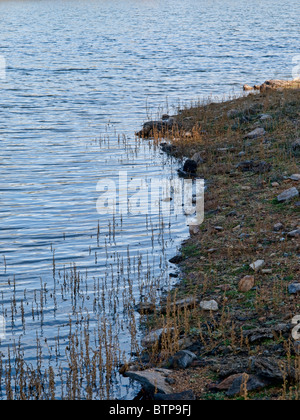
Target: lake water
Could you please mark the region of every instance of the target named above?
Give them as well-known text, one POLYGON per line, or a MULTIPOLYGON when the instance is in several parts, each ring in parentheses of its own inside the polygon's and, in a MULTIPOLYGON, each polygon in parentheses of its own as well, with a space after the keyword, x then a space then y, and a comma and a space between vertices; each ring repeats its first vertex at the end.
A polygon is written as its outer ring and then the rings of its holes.
MULTIPOLYGON (((291 78, 294 66, 293 59, 299 52, 299 20, 296 14, 294 1, 234 1, 156 0, 0 1, 0 63, 6 61, 6 74, 0 73, 0 141, 1 147, 0 170, 0 285, 0 335, 3 364, 7 364, 9 347, 13 361, 11 378, 20 377, 20 370, 14 357, 21 355, 28 372, 38 364, 41 371, 53 369, 59 396, 72 361, 70 346, 70 323, 73 334, 81 336, 79 348, 84 347, 84 332, 89 331, 91 352, 98 348, 105 331, 110 338, 108 349, 115 348, 129 356, 140 336, 139 328, 132 336, 133 325, 139 318, 133 307, 145 294, 158 293, 170 284, 169 274, 174 268, 168 262, 189 232, 183 215, 169 217, 159 211, 135 216, 114 217, 98 214, 96 205, 99 194, 95 187, 100 180, 118 180, 118 171, 127 171, 129 181, 138 177, 158 182, 174 177, 179 164, 168 159, 148 141, 137 142, 134 133, 146 119, 164 112, 174 113, 177 106, 208 96, 219 99, 230 94, 239 94, 244 83, 260 83, 269 78, 291 78)), ((93 398, 131 398, 136 390, 128 381, 113 374, 109 391, 93 389, 93 398)), ((0 391, 0 398, 7 398, 3 381, 0 391)), ((82 373, 86 379, 89 367, 82 373)), ((87 397, 84 392, 76 397, 87 397)))

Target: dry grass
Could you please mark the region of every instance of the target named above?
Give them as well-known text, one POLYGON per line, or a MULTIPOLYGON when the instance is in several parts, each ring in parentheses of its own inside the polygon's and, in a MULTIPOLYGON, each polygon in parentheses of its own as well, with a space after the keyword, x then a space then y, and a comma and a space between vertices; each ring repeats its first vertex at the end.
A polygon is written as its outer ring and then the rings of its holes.
MULTIPOLYGON (((151 330, 163 325, 174 332, 170 339, 163 337, 162 351, 158 351, 157 343, 150 353, 150 363, 163 363, 181 347, 186 347, 183 340, 198 343, 198 353, 200 357, 213 353, 222 356, 226 354, 240 354, 257 355, 267 351, 273 356, 275 346, 281 349, 280 357, 299 368, 299 358, 294 354, 292 337, 279 334, 274 339, 252 344, 245 338, 245 331, 257 328, 271 328, 281 323, 289 323, 293 316, 300 314, 299 296, 291 296, 287 289, 289 284, 299 280, 299 238, 288 238, 286 233, 299 227, 299 198, 283 204, 278 203, 276 197, 283 191, 292 187, 299 187, 299 183, 288 179, 292 174, 299 173, 299 153, 292 150, 292 143, 300 137, 300 89, 293 89, 254 94, 222 103, 198 104, 193 107, 181 110, 176 117, 180 130, 174 130, 169 136, 170 143, 176 147, 174 154, 180 158, 190 157, 199 152, 205 161, 198 168, 198 175, 207 181, 208 189, 205 199, 205 220, 198 235, 192 237, 183 245, 182 282, 167 298, 168 302, 174 302, 180 298, 191 296, 199 300, 216 300, 220 308, 219 313, 209 314, 202 312, 196 303, 194 307, 175 310, 169 303, 166 315, 159 312, 143 319, 151 330), (246 293, 239 293, 238 283, 246 275, 254 274, 249 265, 259 259, 265 260, 267 273, 254 273, 256 288, 246 293), (237 166, 241 161, 265 162, 269 170, 260 172, 251 171, 243 172, 237 166), (244 136, 259 126, 267 130, 264 136, 250 140, 244 136), (283 231, 274 231, 275 223, 282 223, 283 231), (219 287, 228 285, 225 292, 219 287), (269 115, 264 120, 261 115, 269 115), (216 225, 223 230, 215 229, 216 225)), ((280 393, 271 391, 266 394, 266 398, 294 399, 299 397, 299 381, 295 384, 285 383, 280 393)), ((187 372, 176 372, 181 391, 187 388, 183 385, 197 371, 193 370, 187 372)), ((198 398, 209 398, 204 389, 202 393, 196 392, 198 398)), ((162 139, 162 133, 156 133, 155 140, 158 144, 162 139)), ((206 377, 199 372, 200 389, 206 377)), ((256 394, 249 398, 261 398, 256 394)))

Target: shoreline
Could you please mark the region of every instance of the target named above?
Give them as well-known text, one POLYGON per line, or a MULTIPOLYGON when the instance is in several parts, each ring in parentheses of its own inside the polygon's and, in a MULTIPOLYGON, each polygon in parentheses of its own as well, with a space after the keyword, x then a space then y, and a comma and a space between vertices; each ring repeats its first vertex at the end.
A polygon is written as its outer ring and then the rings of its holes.
POLYGON ((191 237, 183 243, 181 254, 169 260, 181 269, 180 283, 157 305, 153 302, 143 302, 139 308, 143 328, 149 332, 142 341, 144 351, 137 362, 125 367, 123 373, 141 383, 145 392, 142 398, 163 400, 184 399, 298 399, 300 394, 300 343, 292 337, 295 327, 292 322, 295 316, 300 315, 299 252, 299 210, 300 86, 300 82, 270 81, 261 85, 259 92, 227 101, 185 109, 173 117, 163 116, 162 120, 145 123, 138 136, 153 139, 167 153, 179 159, 186 159, 181 175, 204 178, 209 184, 205 199, 205 220, 202 225, 190 231, 191 237))

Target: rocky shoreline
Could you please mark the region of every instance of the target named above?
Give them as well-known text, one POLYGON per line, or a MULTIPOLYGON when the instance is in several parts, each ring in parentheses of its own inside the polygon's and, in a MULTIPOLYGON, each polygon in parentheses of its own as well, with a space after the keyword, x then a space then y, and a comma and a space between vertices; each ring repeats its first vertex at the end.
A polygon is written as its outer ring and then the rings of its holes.
POLYGON ((182 110, 175 116, 164 115, 161 121, 148 121, 136 135, 145 138, 154 138, 165 152, 185 162, 178 175, 186 177, 200 177, 208 180, 210 187, 206 196, 205 223, 191 232, 191 238, 183 244, 181 254, 169 261, 181 268, 181 281, 169 295, 163 297, 160 303, 145 300, 138 307, 144 327, 149 330, 142 343, 144 349, 135 362, 123 367, 122 373, 140 383, 144 389, 136 399, 176 400, 209 399, 300 399, 300 340, 296 317, 300 315, 299 239, 300 233, 299 215, 300 97, 300 81, 277 81, 271 80, 255 88, 258 93, 216 104, 208 104, 182 110))

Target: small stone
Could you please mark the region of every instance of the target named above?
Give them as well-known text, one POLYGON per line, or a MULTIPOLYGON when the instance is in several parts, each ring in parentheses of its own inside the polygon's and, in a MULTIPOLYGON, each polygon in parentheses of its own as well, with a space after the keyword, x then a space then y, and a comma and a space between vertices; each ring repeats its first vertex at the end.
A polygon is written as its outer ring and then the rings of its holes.
POLYGON ((274 228, 273 226, 274 231, 278 232, 284 228, 282 227, 284 227, 282 223, 278 223, 274 225, 274 228))
POLYGON ((288 290, 290 294, 298 294, 300 291, 300 283, 294 283, 289 285, 288 290))
POLYGON ((287 236, 291 238, 294 238, 300 236, 300 229, 295 229, 297 230, 294 230, 288 233, 287 236))
POLYGON ((245 138, 250 139, 255 139, 264 136, 266 133, 265 129, 261 127, 260 127, 258 128, 257 128, 246 135, 245 134, 245 138))
POLYGON ((204 161, 200 153, 198 152, 199 153, 195 153, 192 158, 191 160, 195 161, 197 164, 198 165, 202 164, 203 162, 204 164, 204 161))
POLYGON ((273 187, 278 187, 281 185, 277 182, 274 182, 270 185, 273 187))
POLYGON ((187 173, 194 174, 197 172, 197 162, 191 159, 187 159, 184 165, 183 170, 183 171, 187 173))
POLYGON ((178 352, 170 359, 170 367, 173 368, 185 369, 188 368, 197 357, 195 354, 187 350, 182 350, 178 352))
POLYGON ((239 288, 238 286, 239 291, 245 293, 251 290, 255 285, 255 280, 254 276, 248 276, 250 275, 246 276, 239 282, 239 288))
POLYGON ((143 347, 149 347, 155 345, 155 344, 160 342, 164 329, 159 329, 152 332, 146 336, 141 340, 141 343, 143 347))
POLYGON ((218 249, 212 248, 206 251, 211 254, 211 253, 215 253, 217 250, 218 249))
POLYGON ((265 265, 265 261, 263 260, 257 260, 257 261, 251 264, 250 267, 251 268, 255 271, 258 271, 265 265))
POLYGON ((200 304, 200 308, 205 311, 218 311, 219 309, 218 303, 214 300, 210 300, 212 301, 202 301, 200 304))
POLYGON ((295 151, 299 151, 300 149, 300 139, 298 139, 292 143, 292 149, 295 151))
POLYGON ((231 119, 238 117, 240 113, 240 111, 236 109, 231 109, 233 110, 229 110, 227 113, 227 117, 231 119))
POLYGON ((294 181, 295 181, 299 182, 300 180, 300 174, 295 174, 291 175, 290 179, 294 181))
POLYGON ((269 120, 272 119, 272 116, 268 114, 262 114, 260 118, 261 121, 269 120))
POLYGON ((223 231, 223 227, 219 226, 215 226, 214 229, 218 231, 223 231))
POLYGON ((189 228, 190 235, 193 236, 199 234, 200 230, 200 227, 196 225, 190 225, 189 228))
POLYGON ((250 91, 254 90, 254 87, 253 87, 249 85, 245 84, 243 87, 243 90, 246 91, 250 91))
POLYGON ((291 189, 286 190, 280 194, 277 198, 278 202, 284 202, 292 199, 295 197, 299 196, 299 192, 295 187, 289 188, 291 189))

